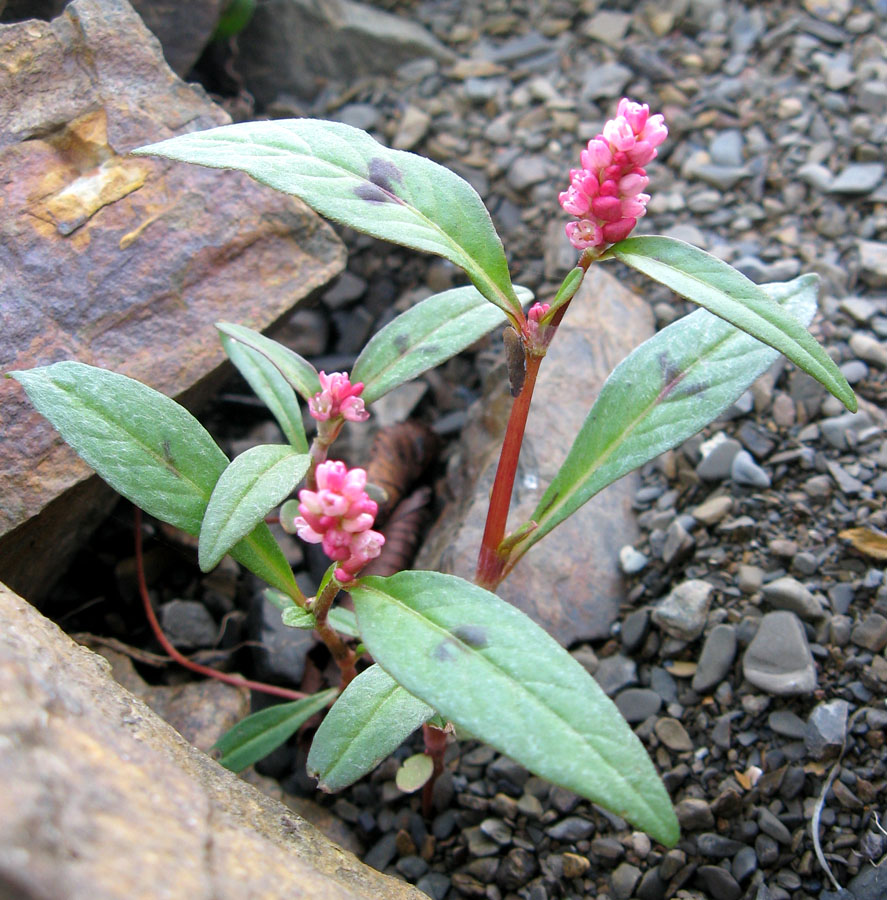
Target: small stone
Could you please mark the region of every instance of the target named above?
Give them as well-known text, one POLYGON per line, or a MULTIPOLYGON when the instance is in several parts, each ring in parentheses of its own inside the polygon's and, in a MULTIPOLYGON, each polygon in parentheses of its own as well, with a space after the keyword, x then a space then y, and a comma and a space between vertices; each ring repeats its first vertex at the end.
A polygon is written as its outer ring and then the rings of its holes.
POLYGON ((865 240, 861 240, 856 242, 860 257, 860 265, 863 278, 870 286, 877 287, 887 285, 887 243, 865 240))
POLYGON ((189 650, 214 646, 219 636, 219 629, 212 616, 204 605, 196 601, 175 599, 163 604, 160 608, 160 618, 164 632, 175 647, 182 650, 189 650))
POLYGON ((631 897, 638 882, 641 876, 641 870, 637 867, 627 862, 623 862, 612 872, 610 878, 614 896, 619 900, 627 900, 631 897))
POLYGON ((570 816, 558 822, 546 829, 546 834, 554 840, 566 843, 571 843, 588 838, 596 830, 593 822, 578 816, 570 816))
POLYGON ((737 584, 740 590, 746 594, 753 594, 760 590, 763 583, 764 572, 760 567, 746 564, 740 564, 737 574, 737 584))
POLYGON ((771 484, 770 476, 756 463, 750 453, 744 449, 735 454, 731 467, 731 478, 737 484, 764 489, 769 488, 771 484))
POLYGON ((509 168, 507 174, 507 180, 510 186, 517 191, 522 192, 527 190, 534 185, 543 181, 549 176, 549 163, 546 157, 532 154, 528 155, 522 154, 517 156, 509 168))
POLYGON ((722 480, 731 474, 731 468, 736 455, 742 451, 742 446, 737 440, 728 437, 721 432, 710 440, 703 443, 699 448, 702 458, 696 467, 696 473, 705 481, 718 481, 722 480))
POLYGON ((582 877, 589 869, 591 865, 588 857, 573 853, 567 852, 562 855, 563 876, 569 879, 582 877))
POLYGON ((717 524, 729 514, 733 507, 733 501, 731 497, 726 495, 721 495, 708 498, 701 504, 693 509, 691 513, 696 520, 707 526, 717 524))
POLYGON ((535 875, 538 870, 538 863, 535 855, 526 849, 520 847, 516 847, 511 849, 507 855, 500 863, 495 877, 497 884, 507 891, 515 891, 520 888, 535 875))
POLYGON ((733 859, 731 865, 731 871, 734 877, 740 884, 750 877, 758 867, 758 862, 756 854, 753 847, 748 846, 744 846, 736 855, 733 859))
POLYGON ((887 367, 887 347, 869 334, 862 332, 856 332, 850 337, 849 344, 850 349, 859 359, 883 369, 887 367))
POLYGON ((797 740, 804 739, 806 732, 806 725, 804 721, 793 712, 786 710, 775 710, 768 715, 768 725, 777 734, 797 740))
POLYGON ((786 611, 767 613, 761 620, 760 625, 743 658, 743 675, 751 684, 770 694, 783 695, 809 693, 815 689, 817 682, 815 666, 802 623, 794 613, 786 611))
POLYGON ((429 864, 419 856, 415 855, 401 857, 396 864, 397 871, 409 882, 414 883, 421 877, 427 873, 429 868, 429 864))
POLYGON ((676 752, 683 752, 692 751, 694 747, 692 740, 684 727, 677 719, 670 717, 662 717, 655 722, 654 731, 659 740, 669 749, 676 752))
POLYGON ((837 755, 842 749, 846 736, 847 727, 848 703, 844 700, 836 700, 818 705, 811 711, 807 721, 807 730, 805 736, 805 744, 809 756, 816 760, 837 755))
POLYGON ((758 817, 758 824, 761 830, 779 843, 786 845, 791 844, 791 833, 781 821, 766 807, 761 807, 758 817))
POLYGON ((879 653, 887 644, 887 618, 877 613, 872 613, 853 628, 849 639, 856 645, 862 647, 875 653, 879 653))
POLYGON ((512 831, 502 819, 493 818, 489 818, 482 821, 479 826, 481 833, 501 846, 505 846, 511 843, 512 839, 512 831))
POLYGON ((661 554, 662 561, 668 566, 679 564, 691 557, 695 548, 695 539, 687 531, 679 520, 675 520, 669 526, 666 532, 661 554))
POLYGON ((714 832, 706 832, 696 836, 696 845, 700 854, 707 857, 720 859, 734 857, 745 845, 741 842, 714 832))
POLYGON ((654 691, 647 688, 629 688, 616 695, 615 702, 622 715, 629 723, 634 724, 645 720, 658 712, 662 704, 662 698, 654 691))
POLYGON ((620 654, 615 654, 601 660, 593 674, 596 681, 608 696, 613 696, 621 690, 637 684, 637 670, 635 662, 631 659, 620 654))
POLYGON ((763 595, 770 605, 776 608, 793 612, 806 621, 817 622, 823 618, 824 612, 821 602, 811 592, 795 579, 790 576, 786 576, 763 586, 763 595))
POLYGON ((882 900, 887 894, 887 867, 870 865, 863 868, 848 884, 848 890, 856 900, 882 900))
POLYGON ((434 900, 444 900, 450 889, 451 883, 451 879, 443 873, 439 872, 429 872, 416 882, 416 887, 434 900))
POLYGON ((711 896, 723 900, 738 900, 742 895, 742 889, 728 869, 719 866, 708 865, 699 867, 697 873, 705 884, 711 896))
POLYGON ((849 448, 847 433, 852 431, 857 433, 871 426, 871 419, 866 412, 862 411, 857 413, 848 413, 824 419, 819 424, 824 438, 834 449, 843 450, 849 448))
POLYGON ((642 553, 629 544, 621 548, 619 554, 619 562, 622 572, 627 575, 633 575, 638 573, 644 569, 648 563, 648 558, 642 553))
POLYGON ((731 668, 736 655, 737 643, 735 629, 729 624, 720 624, 711 631, 705 641, 692 682, 693 689, 698 692, 704 692, 714 687, 727 675, 731 668))
POLYGON ((705 626, 709 610, 712 587, 708 582, 696 579, 691 579, 681 583, 665 598, 657 604, 652 613, 652 619, 659 628, 671 636, 686 641, 693 640, 701 634, 705 626))
POLYGON ((650 610, 645 607, 629 614, 622 623, 620 635, 623 648, 629 654, 636 652, 643 644, 649 631, 650 617, 650 610))
POLYGON ((707 801, 700 798, 685 798, 675 805, 675 813, 682 829, 690 831, 703 831, 714 827, 714 816, 707 801))
POLYGON ((885 166, 879 163, 851 163, 841 171, 832 183, 829 189, 830 193, 857 194, 867 194, 874 190, 883 179, 885 172, 885 166))

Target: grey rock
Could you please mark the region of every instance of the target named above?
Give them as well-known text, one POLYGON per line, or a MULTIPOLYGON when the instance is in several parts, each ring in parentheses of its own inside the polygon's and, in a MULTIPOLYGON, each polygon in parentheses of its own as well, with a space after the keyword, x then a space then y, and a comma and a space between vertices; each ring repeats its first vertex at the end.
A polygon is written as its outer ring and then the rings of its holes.
POLYGON ((661 554, 662 561, 668 566, 679 564, 692 556, 696 544, 695 540, 679 520, 675 520, 667 528, 661 554))
POLYGON ((571 843, 588 838, 595 831, 595 826, 590 820, 577 816, 570 816, 558 822, 546 829, 546 834, 554 840, 566 843, 571 843))
POLYGON ((655 691, 645 688, 628 688, 618 693, 614 699, 620 712, 627 721, 632 724, 641 722, 658 712, 662 704, 662 699, 655 691))
POLYGON ((408 61, 428 57, 444 62, 453 61, 453 53, 414 21, 352 0, 270 0, 257 5, 252 19, 238 38, 240 53, 240 73, 245 79, 247 87, 260 103, 267 105, 281 93, 292 93, 312 99, 317 93, 322 79, 331 79, 347 84, 371 74, 390 73, 408 61))
POLYGON ((750 453, 744 449, 735 454, 731 467, 731 479, 738 484, 763 489, 769 488, 771 484, 771 478, 764 469, 757 465, 750 453))
POLYGON ((704 856, 717 859, 734 857, 745 845, 740 841, 735 840, 714 832, 707 832, 696 835, 696 844, 698 852, 704 856))
POLYGON ((201 602, 187 600, 175 599, 160 606, 160 618, 163 629, 174 646, 182 650, 192 650, 198 648, 212 647, 218 639, 219 629, 211 614, 201 602))
POLYGON ((633 75, 632 71, 619 63, 612 62, 594 66, 594 77, 589 79, 583 91, 583 99, 595 101, 600 100, 607 100, 616 98, 623 94, 626 85, 633 75))
POLYGON ((882 900, 887 894, 887 868, 867 865, 848 883, 848 890, 856 900, 882 900))
POLYGON ((865 485, 858 479, 854 477, 842 466, 837 462, 833 460, 827 460, 826 465, 827 471, 834 481, 840 491, 844 494, 850 496, 859 494, 865 490, 865 485))
POLYGON ((848 442, 847 435, 849 431, 857 433, 871 426, 871 419, 867 412, 861 411, 856 413, 847 412, 840 415, 823 419, 819 424, 824 438, 833 447, 840 450, 848 449, 848 442))
POLYGON ((869 299, 864 297, 853 296, 845 298, 840 302, 839 307, 841 311, 846 313, 857 322, 864 324, 873 319, 878 312, 878 306, 869 299))
POLYGON ((509 168, 507 174, 508 184, 517 191, 522 192, 546 179, 549 174, 550 168, 548 161, 544 156, 534 154, 521 155, 516 158, 509 168))
POLYGON ((537 856, 521 846, 511 849, 505 858, 500 862, 496 874, 496 883, 508 891, 515 891, 520 888, 535 875, 538 870, 537 856))
POLYGON ((637 684, 637 671, 635 661, 621 654, 615 654, 600 660, 593 676, 601 688, 608 696, 612 696, 625 688, 637 684))
POLYGON ((743 657, 743 675, 749 682, 769 694, 784 695, 808 693, 815 689, 817 682, 816 669, 802 623, 794 613, 786 611, 767 613, 761 620, 760 626, 743 657))
POLYGON ((742 894, 742 889, 729 870, 720 866, 706 865, 701 867, 696 871, 705 884, 712 897, 716 897, 720 900, 739 900, 742 894))
POLYGON ((768 715, 768 724, 771 729, 778 734, 787 737, 798 740, 804 739, 806 732, 806 725, 804 721, 793 712, 786 710, 775 710, 768 715))
POLYGON ((857 357, 882 369, 887 368, 887 347, 866 332, 855 332, 851 337, 849 343, 850 349, 857 357))
POLYGON ((873 287, 881 287, 887 284, 887 243, 867 240, 861 240, 856 243, 860 259, 860 266, 863 279, 873 287))
POLYGON ((719 624, 710 632, 705 641, 692 682, 693 689, 698 692, 704 692, 714 687, 727 675, 731 668, 736 655, 737 643, 735 629, 729 624, 719 624))
POLYGON ((816 622, 823 618, 824 612, 821 602, 803 585, 791 576, 786 576, 763 586, 763 595, 770 605, 777 609, 788 610, 796 614, 801 618, 807 621, 816 622))
POLYGON ((846 738, 848 711, 848 703, 844 700, 836 700, 825 703, 818 704, 811 712, 808 718, 805 744, 809 756, 815 759, 820 759, 833 756, 840 752, 846 738))
POLYGON ((662 717, 657 720, 654 726, 654 731, 661 742, 669 749, 676 752, 688 752, 694 749, 693 742, 683 725, 676 719, 672 717, 662 717))
POLYGON ((253 597, 247 624, 252 643, 251 650, 259 679, 275 683, 300 684, 304 672, 306 655, 314 645, 315 640, 311 631, 289 627, 283 624, 280 611, 260 593, 253 597))
POLYGON ((768 835, 781 844, 788 845, 791 843, 791 833, 787 827, 766 807, 762 807, 759 812, 758 819, 758 824, 762 832, 768 835))
POLYGON ((884 177, 885 171, 885 165, 878 163, 851 163, 836 176, 829 189, 831 193, 858 194, 864 194, 869 193, 875 189, 884 177))
POLYGON ((682 829, 690 831, 701 831, 712 828, 714 824, 714 816, 707 801, 701 798, 686 798, 675 804, 675 813, 682 829))
POLYGON ((619 900, 628 900, 633 894, 636 886, 641 877, 641 870, 637 867, 627 862, 623 862, 611 873, 610 880, 614 896, 619 900))
POLYGON ((645 555, 630 545, 626 545, 619 550, 619 561, 621 570, 627 575, 633 575, 638 573, 646 567, 649 561, 645 555))
POLYGON ((668 596, 659 602, 653 610, 652 619, 659 628, 671 636, 686 641, 693 640, 699 636, 704 628, 710 605, 712 586, 707 582, 691 578, 675 587, 668 596))
POLYGON ((742 451, 742 445, 736 440, 720 433, 700 447, 702 458, 696 467, 696 471, 700 478, 707 481, 714 481, 721 480, 730 475, 733 462, 736 455, 742 451))
POLYGON ((871 613, 855 626, 851 632, 850 639, 854 644, 878 654, 887 645, 887 618, 878 613, 871 613))
POLYGON ((502 847, 510 844, 512 840, 512 830, 503 820, 496 818, 489 818, 482 821, 479 826, 481 832, 502 847))
POLYGON ((748 846, 744 846, 734 857, 731 864, 731 871, 734 877, 740 884, 750 877, 758 867, 758 863, 757 856, 753 847, 748 846))
POLYGON ((803 181, 820 192, 825 192, 829 190, 834 180, 834 177, 828 168, 818 163, 809 163, 800 167, 797 171, 797 176, 803 181))
POLYGON ((733 167, 742 167, 744 160, 743 155, 744 141, 742 132, 737 129, 728 129, 717 134, 709 146, 709 152, 713 163, 724 166, 733 167))
POLYGON ((443 873, 439 872, 429 872, 420 878, 416 883, 416 888, 435 900, 444 900, 451 886, 451 879, 443 873))

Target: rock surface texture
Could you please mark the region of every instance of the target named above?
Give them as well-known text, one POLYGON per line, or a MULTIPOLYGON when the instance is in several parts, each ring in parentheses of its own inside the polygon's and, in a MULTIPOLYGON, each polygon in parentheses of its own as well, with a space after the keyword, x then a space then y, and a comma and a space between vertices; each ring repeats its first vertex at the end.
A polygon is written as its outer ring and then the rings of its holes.
MULTIPOLYGON (((328 226, 305 207, 238 174, 126 156, 131 149, 182 132, 226 124, 228 115, 208 101, 202 89, 182 83, 163 62, 157 43, 125 0, 75 0, 58 19, 0 26, 0 206, 0 372, 71 359, 122 372, 188 404, 198 403, 224 358, 213 323, 227 318, 263 331, 334 274, 344 265, 344 251, 328 226)), ((0 576, 34 600, 53 580, 99 510, 107 510, 111 495, 96 484, 87 468, 33 409, 16 382, 0 380, 0 448, 6 475, 0 495, 0 576)))
POLYGON ((332 844, 290 810, 260 793, 189 744, 145 705, 112 680, 106 661, 75 643, 5 586, 0 586, 0 782, 0 895, 24 900, 114 900, 167 897, 194 900, 292 897, 322 900, 418 900, 422 895, 414 888, 375 872, 332 844))

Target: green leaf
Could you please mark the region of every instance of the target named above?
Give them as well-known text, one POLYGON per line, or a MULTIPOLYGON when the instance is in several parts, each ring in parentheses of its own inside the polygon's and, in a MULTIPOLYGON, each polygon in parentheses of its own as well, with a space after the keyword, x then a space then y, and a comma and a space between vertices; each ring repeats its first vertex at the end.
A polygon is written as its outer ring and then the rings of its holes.
POLYGON ((317 371, 309 362, 289 348, 249 328, 231 323, 222 322, 215 325, 220 332, 252 349, 269 360, 291 387, 307 401, 313 398, 321 389, 317 371))
POLYGON ((430 756, 424 753, 417 753, 404 760, 397 772, 395 778, 396 785, 403 793, 412 793, 424 786, 433 774, 434 763, 430 756))
POLYGON ((274 364, 258 351, 223 333, 219 336, 225 352, 243 376, 257 396, 262 400, 274 416, 290 444, 303 453, 307 453, 309 449, 300 408, 293 389, 274 364))
MULTIPOLYGON (((561 467, 530 518, 538 525, 516 544, 508 560, 510 566, 535 543, 607 485, 690 437, 725 411, 778 358, 778 352, 705 310, 698 310, 672 324, 638 347, 611 372, 561 467)), ((763 286, 771 300, 802 321, 810 322, 816 310, 817 278, 807 274, 788 283, 763 286)))
POLYGON ((314 629, 316 622, 315 616, 311 612, 296 605, 291 605, 282 611, 282 621, 285 626, 306 630, 314 629))
POLYGON ((360 634, 357 625, 356 618, 352 610, 339 606, 333 606, 328 613, 328 622, 336 631, 348 637, 359 638, 360 634))
POLYGON ((293 599, 286 594, 271 588, 267 588, 262 592, 265 599, 282 612, 295 606, 293 599))
POLYGON ((764 290, 726 263, 691 245, 675 239, 660 236, 631 237, 610 248, 610 254, 781 352, 789 359, 820 382, 851 411, 856 412, 857 403, 852 390, 835 363, 800 322, 773 303, 764 290))
MULTIPOLYGON (((377 333, 364 348, 353 366, 351 382, 363 382, 365 386, 361 396, 366 403, 371 403, 400 384, 407 382, 461 352, 498 325, 508 322, 501 310, 491 306, 474 287, 466 286, 453 289, 431 296, 400 315, 377 333)), ((522 303, 532 299, 532 292, 520 287, 515 289, 522 303)))
POLYGON ((372 236, 441 256, 463 268, 481 293, 510 316, 520 312, 520 306, 511 283, 503 247, 481 198, 466 181, 442 166, 413 154, 384 147, 362 130, 340 123, 307 119, 239 123, 180 136, 133 151, 219 168, 237 169, 278 190, 295 195, 324 216, 372 236))
MULTIPOLYGON (((56 429, 62 437, 108 484, 147 513, 190 534, 198 536, 209 498, 229 460, 206 431, 188 411, 166 396, 124 375, 70 361, 10 374, 21 383, 34 406, 56 429)), ((299 593, 291 569, 267 527, 261 523, 230 552, 233 557, 252 571, 288 594, 299 593)))
POLYGON ((263 758, 287 741, 311 716, 320 711, 335 697, 337 690, 332 688, 296 701, 274 705, 244 718, 217 741, 213 748, 220 752, 219 764, 232 771, 239 772, 263 758))
POLYGON ((454 576, 410 570, 387 578, 368 576, 350 589, 364 642, 374 658, 407 692, 431 705, 441 715, 542 777, 572 790, 618 813, 668 846, 676 843, 679 828, 668 797, 644 748, 611 701, 581 665, 526 615, 491 593, 454 576))
POLYGON ((231 548, 263 521, 268 512, 289 496, 308 470, 310 456, 287 445, 260 445, 249 449, 237 457, 224 470, 215 485, 208 504, 200 531, 198 547, 198 561, 203 572, 212 569, 231 548))
POLYGON ((309 774, 318 779, 320 789, 332 792, 348 786, 369 772, 398 747, 414 731, 434 714, 434 710, 408 693, 377 665, 373 665, 352 680, 325 717, 315 736, 308 756, 307 767, 309 774))

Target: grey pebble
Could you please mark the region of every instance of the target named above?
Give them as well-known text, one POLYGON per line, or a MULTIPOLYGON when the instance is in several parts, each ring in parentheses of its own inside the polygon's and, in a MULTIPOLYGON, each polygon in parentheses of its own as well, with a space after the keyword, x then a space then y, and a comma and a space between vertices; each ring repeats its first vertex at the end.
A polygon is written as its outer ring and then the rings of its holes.
POLYGON ((712 586, 707 582, 697 579, 690 579, 681 583, 656 605, 652 612, 652 620, 662 631, 671 636, 684 641, 693 640, 701 634, 705 626, 711 601, 712 586))
POLYGON ((875 189, 884 177, 885 171, 884 165, 879 163, 851 163, 840 172, 831 184, 829 189, 830 193, 863 194, 869 193, 875 189))
MULTIPOLYGON (((191 650, 197 648, 211 647, 215 644, 219 634, 219 629, 211 614, 203 603, 192 600, 174 599, 163 604, 160 608, 160 618, 162 626, 172 644, 177 648, 183 650, 191 650)), ((280 621, 279 611, 276 619, 280 621)))
POLYGON ((615 702, 620 712, 629 723, 634 724, 643 721, 658 712, 662 704, 662 698, 654 691, 647 688, 628 688, 616 695, 615 702))
POLYGON ((733 462, 736 455, 742 451, 742 445, 735 439, 720 435, 700 447, 702 458, 696 467, 696 473, 705 481, 717 481, 722 480, 731 474, 733 462))
POLYGON ((593 674, 595 679, 604 692, 609 696, 613 696, 623 689, 637 684, 637 670, 636 663, 631 659, 621 654, 615 654, 599 661, 598 665, 593 674))
POLYGON ((748 879, 756 870, 758 866, 758 859, 753 847, 748 846, 744 846, 735 856, 732 861, 731 868, 733 876, 740 884, 748 879))
POLYGON ((571 843, 588 838, 595 831, 595 826, 590 820, 577 816, 570 816, 558 822, 546 829, 546 834, 554 840, 566 843, 571 843))
POLYGON ((646 567, 649 561, 645 555, 630 545, 624 545, 619 552, 619 562, 622 572, 627 575, 633 575, 638 573, 646 567))
POLYGON ((635 887, 640 879, 642 874, 639 868, 627 862, 622 862, 611 874, 610 879, 614 895, 619 900, 627 900, 633 895, 635 887))
POLYGON ((406 880, 413 883, 428 872, 429 864, 423 859, 416 855, 403 856, 397 861, 396 866, 397 870, 403 875, 406 880))
POLYGON ((852 643, 878 654, 887 645, 887 618, 878 613, 871 613, 853 628, 850 637, 852 643))
POLYGON ((794 613, 787 611, 777 611, 764 615, 756 633, 743 656, 743 675, 750 683, 769 694, 780 695, 802 694, 811 692, 817 685, 816 669, 801 620, 794 613))
POLYGON ((707 832, 696 835, 696 844, 698 852, 702 855, 711 858, 730 858, 736 855, 745 845, 741 842, 714 832, 707 832))
POLYGON ((768 715, 768 725, 774 732, 782 736, 798 740, 804 739, 806 732, 806 725, 804 721, 794 713, 788 710, 775 710, 768 715))
POLYGON ((821 602, 806 587, 791 576, 786 576, 763 586, 762 592, 764 597, 770 605, 778 609, 791 611, 804 620, 814 622, 821 620, 824 616, 824 612, 821 602))
POLYGON ((771 478, 764 469, 758 466, 751 454, 747 450, 742 450, 735 455, 732 462, 730 474, 732 479, 736 484, 764 489, 771 487, 771 478))
POLYGON ((421 877, 416 883, 416 887, 434 900, 444 900, 451 886, 451 879, 445 874, 438 872, 429 872, 421 877))
POLYGON ((713 827, 715 820, 708 802, 701 798, 686 798, 675 804, 675 813, 682 829, 689 831, 702 831, 713 827))
POLYGON ((729 870, 720 866, 710 865, 700 866, 697 872, 705 884, 711 896, 723 900, 739 900, 742 894, 742 889, 729 870))
POLYGON ((762 807, 759 812, 758 819, 758 824, 762 832, 770 836, 779 843, 787 845, 791 843, 791 833, 781 821, 766 807, 762 807))
POLYGON ((808 716, 805 743, 808 755, 815 760, 833 756, 840 752, 846 737, 848 710, 848 702, 839 698, 838 700, 818 704, 808 716))
POLYGON ((710 632, 705 641, 692 682, 693 689, 699 692, 707 691, 719 683, 729 672, 735 658, 737 647, 737 643, 735 629, 729 624, 719 624, 710 632))

